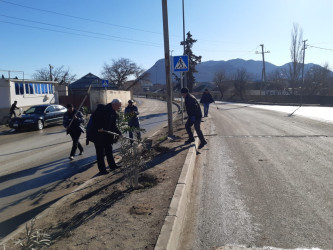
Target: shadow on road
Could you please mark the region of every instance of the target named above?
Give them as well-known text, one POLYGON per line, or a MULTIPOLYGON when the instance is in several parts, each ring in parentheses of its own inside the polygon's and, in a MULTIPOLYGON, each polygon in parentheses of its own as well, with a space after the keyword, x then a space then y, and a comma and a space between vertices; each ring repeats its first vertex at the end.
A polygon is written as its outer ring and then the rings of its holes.
POLYGON ((6 156, 15 154, 25 152, 32 151, 38 149, 43 149, 48 147, 52 147, 53 146, 62 144, 70 142, 72 142, 71 140, 67 140, 67 141, 51 144, 50 144, 43 146, 39 147, 31 148, 24 150, 14 152, 5 154, 0 154, 0 156, 6 156))
POLYGON ((28 221, 64 196, 64 195, 44 204, 40 205, 49 193, 63 189, 72 188, 81 185, 82 183, 76 183, 69 179, 69 178, 90 168, 96 161, 96 156, 92 156, 90 157, 71 162, 69 162, 67 158, 58 160, 45 164, 0 177, 0 184, 7 187, 1 190, 0 191, 0 199, 15 195, 19 195, 20 198, 8 203, 0 208, 0 213, 25 201, 31 201, 31 205, 35 206, 34 208, 10 219, 1 218, 2 222, 0 224, 0 238, 6 236, 14 230, 20 225, 28 221), (13 179, 22 180, 12 185, 13 179), (31 177, 36 175, 39 177, 32 178, 31 177), (36 191, 33 189, 39 189, 36 191))
POLYGON ((60 197, 42 205, 34 208, 34 209, 28 211, 14 217, 1 222, 0 225, 1 230, 0 231, 0 239, 3 238, 9 234, 17 229, 22 224, 30 220, 36 216, 57 201, 63 197, 60 197))
POLYGON ((166 113, 161 113, 157 114, 152 114, 144 116, 140 116, 139 119, 139 120, 152 119, 150 118, 160 117, 168 114, 166 113))

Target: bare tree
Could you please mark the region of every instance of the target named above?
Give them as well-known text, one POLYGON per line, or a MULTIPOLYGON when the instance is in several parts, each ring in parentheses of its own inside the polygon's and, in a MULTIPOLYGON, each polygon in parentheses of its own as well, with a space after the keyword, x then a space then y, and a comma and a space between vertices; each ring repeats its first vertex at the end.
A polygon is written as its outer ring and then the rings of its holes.
POLYGON ((235 91, 231 98, 231 100, 234 96, 239 95, 242 101, 243 99, 244 101, 243 95, 244 89, 245 91, 245 86, 249 78, 249 75, 245 68, 240 68, 242 69, 237 69, 237 71, 234 77, 233 83, 234 81, 234 87, 235 91))
POLYGON ((283 94, 283 90, 287 87, 286 84, 287 79, 286 79, 284 74, 283 73, 280 69, 276 69, 275 71, 271 72, 268 76, 268 81, 266 87, 272 90, 274 90, 278 92, 281 96, 283 94))
POLYGON ((106 79, 113 83, 120 88, 122 88, 124 84, 128 79, 131 76, 136 78, 144 72, 145 71, 141 68, 135 63, 126 58, 121 58, 117 60, 113 59, 111 65, 105 63, 103 67, 102 76, 106 79))
POLYGON ((326 63, 323 67, 318 65, 315 65, 310 68, 307 72, 305 76, 305 79, 303 87, 304 94, 309 95, 313 95, 324 94, 328 88, 328 84, 330 76, 330 72, 328 63, 326 63))
POLYGON ((294 95, 295 93, 295 88, 298 87, 298 84, 301 76, 303 59, 302 43, 303 37, 303 32, 301 28, 300 28, 298 24, 294 23, 293 28, 291 34, 291 45, 290 50, 291 62, 286 73, 288 76, 289 81, 291 89, 291 94, 294 95))
POLYGON ((227 79, 225 70, 223 69, 215 73, 215 77, 214 77, 213 81, 218 88, 221 94, 221 99, 223 99, 224 94, 228 89, 229 88, 225 83, 226 79, 227 79))
POLYGON ((37 80, 46 81, 57 81, 61 83, 62 84, 68 85, 69 84, 76 79, 76 75, 71 73, 69 68, 65 69, 64 66, 59 66, 61 67, 51 68, 44 68, 37 70, 36 71, 33 75, 33 79, 37 80))

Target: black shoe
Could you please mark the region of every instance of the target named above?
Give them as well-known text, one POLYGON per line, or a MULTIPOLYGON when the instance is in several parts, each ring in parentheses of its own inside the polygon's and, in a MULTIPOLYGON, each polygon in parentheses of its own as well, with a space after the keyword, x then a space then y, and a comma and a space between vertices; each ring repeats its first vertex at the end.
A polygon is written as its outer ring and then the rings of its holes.
POLYGON ((69 158, 71 161, 75 159, 73 158, 75 157, 71 156, 69 158))
POLYGON ((115 165, 117 164, 109 166, 110 168, 110 170, 115 170, 121 168, 121 166, 119 165, 115 165))
POLYGON ((207 141, 202 141, 198 147, 198 149, 200 149, 204 147, 207 143, 207 141))
POLYGON ((194 138, 186 140, 184 144, 189 144, 195 141, 195 139, 194 138))
POLYGON ((81 150, 79 154, 80 155, 82 155, 84 151, 85 150, 81 150))
POLYGON ((109 172, 105 170, 106 171, 100 171, 99 174, 101 175, 105 175, 109 174, 109 172))

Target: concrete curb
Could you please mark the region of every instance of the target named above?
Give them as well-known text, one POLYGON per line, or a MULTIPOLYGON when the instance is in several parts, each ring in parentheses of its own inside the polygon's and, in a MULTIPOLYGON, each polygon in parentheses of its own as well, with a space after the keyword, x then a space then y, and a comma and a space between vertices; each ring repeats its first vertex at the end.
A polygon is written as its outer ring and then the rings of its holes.
POLYGON ((168 249, 173 250, 178 249, 179 242, 181 233, 184 225, 184 220, 186 213, 188 203, 193 179, 193 175, 196 157, 196 149, 198 146, 198 139, 196 139, 194 143, 192 143, 190 148, 187 154, 183 168, 181 173, 172 199, 170 205, 169 209, 160 233, 155 247, 154 249, 157 250, 168 249))

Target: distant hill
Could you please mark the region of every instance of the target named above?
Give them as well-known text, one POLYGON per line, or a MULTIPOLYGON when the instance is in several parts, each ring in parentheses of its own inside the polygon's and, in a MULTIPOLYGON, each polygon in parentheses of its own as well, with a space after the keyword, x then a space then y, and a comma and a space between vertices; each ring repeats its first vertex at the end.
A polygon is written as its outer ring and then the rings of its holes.
MULTIPOLYGON (((236 73, 237 69, 244 68, 250 75, 252 80, 261 80, 262 65, 262 61, 236 59, 225 61, 207 61, 197 65, 196 69, 199 72, 195 74, 196 80, 198 82, 212 82, 214 78, 216 72, 224 68, 227 74, 232 74, 236 73)), ((150 73, 150 79, 153 84, 157 83, 164 84, 166 83, 165 74, 165 66, 164 59, 159 59, 151 68, 146 71, 150 73)), ((265 62, 266 74, 267 75, 277 69, 282 69, 287 68, 289 63, 281 66, 277 66, 268 62, 265 62)), ((305 71, 311 67, 316 64, 308 63, 310 64, 305 64, 305 71)))

